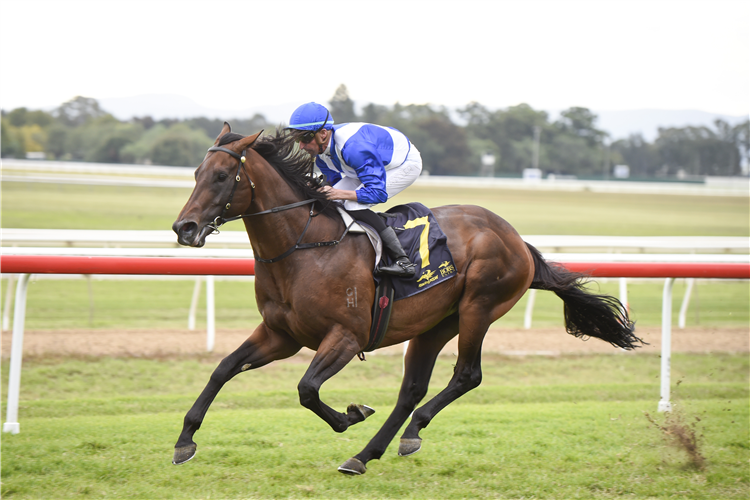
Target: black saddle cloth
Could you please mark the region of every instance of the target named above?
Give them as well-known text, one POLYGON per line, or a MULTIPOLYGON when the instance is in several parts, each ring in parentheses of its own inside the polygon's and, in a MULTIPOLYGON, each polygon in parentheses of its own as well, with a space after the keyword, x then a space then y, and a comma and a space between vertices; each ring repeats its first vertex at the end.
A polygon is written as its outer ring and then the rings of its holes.
MULTIPOLYGON (((384 215, 384 221, 387 226, 393 227, 403 247, 410 259, 417 267, 417 272, 413 278, 403 278, 393 277, 394 300, 406 298, 428 289, 442 282, 455 276, 456 271, 450 251, 447 245, 447 237, 440 227, 431 211, 425 206, 419 203, 411 203, 390 208, 384 215)), ((392 259, 383 251, 382 261, 387 265, 392 264, 392 259)))

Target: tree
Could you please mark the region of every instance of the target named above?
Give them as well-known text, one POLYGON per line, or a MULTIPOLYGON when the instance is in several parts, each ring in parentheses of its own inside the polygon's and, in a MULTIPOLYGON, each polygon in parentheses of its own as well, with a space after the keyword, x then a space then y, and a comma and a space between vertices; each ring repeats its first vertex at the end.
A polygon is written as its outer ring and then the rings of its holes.
POLYGON ((587 143, 590 147, 600 146, 608 135, 607 133, 601 130, 597 129, 595 125, 598 117, 587 108, 579 107, 573 107, 561 112, 561 117, 557 123, 558 127, 564 131, 585 139, 587 143))
POLYGON ((409 136, 412 141, 418 148, 422 156, 424 169, 433 174, 440 175, 476 175, 477 169, 469 163, 470 152, 466 133, 464 129, 453 124, 446 115, 438 114, 416 121, 417 131, 409 136))
POLYGON ((336 90, 333 96, 329 102, 331 114, 336 122, 337 123, 347 123, 357 121, 357 116, 354 110, 354 103, 349 96, 348 91, 345 85, 341 84, 336 90))
POLYGON ((384 124, 385 117, 389 115, 390 111, 388 107, 371 103, 363 107, 361 120, 367 123, 384 124))
POLYGON ((11 125, 9 120, 4 115, 0 120, 0 156, 7 158, 24 158, 26 153, 25 144, 24 140, 18 128, 11 125))
POLYGON ((738 175, 740 171, 740 161, 739 140, 729 125, 719 119, 715 124, 717 128, 716 133, 707 127, 660 128, 655 144, 663 168, 660 175, 676 174, 681 171, 691 175, 738 175))
POLYGON ((45 148, 45 152, 52 158, 57 160, 61 159, 66 155, 67 151, 68 130, 62 125, 57 122, 49 127, 47 137, 47 142, 45 148))
POLYGON ((98 103, 95 99, 81 96, 77 96, 71 100, 64 103, 56 109, 54 114, 61 123, 70 127, 77 127, 83 125, 93 119, 101 117, 107 114, 105 111, 101 110, 98 103))
POLYGON ((171 166, 198 166, 204 158, 207 148, 215 142, 201 131, 192 129, 182 123, 169 128, 166 133, 159 135, 150 151, 150 159, 153 164, 171 166))
POLYGON ((659 156, 653 144, 647 142, 641 134, 632 134, 626 139, 621 139, 612 143, 611 148, 612 152, 620 155, 622 161, 630 167, 631 176, 636 177, 653 177, 660 166, 659 156))
MULTIPOLYGON (((494 143, 499 153, 500 160, 496 164, 496 172, 505 173, 520 174, 524 169, 532 166, 532 162, 534 143, 534 131, 536 127, 540 127, 542 143, 551 140, 550 128, 547 113, 543 111, 537 111, 526 104, 521 104, 504 109, 491 111, 479 103, 474 102, 458 111, 468 123, 466 129, 472 143, 478 140, 488 140, 494 143)), ((544 168, 545 153, 543 147, 540 156, 540 166, 544 168)))
POLYGON ((734 128, 734 136, 736 139, 736 143, 740 152, 741 160, 741 164, 743 164, 745 168, 745 173, 747 174, 750 167, 750 120, 744 120, 746 121, 738 124, 734 128))

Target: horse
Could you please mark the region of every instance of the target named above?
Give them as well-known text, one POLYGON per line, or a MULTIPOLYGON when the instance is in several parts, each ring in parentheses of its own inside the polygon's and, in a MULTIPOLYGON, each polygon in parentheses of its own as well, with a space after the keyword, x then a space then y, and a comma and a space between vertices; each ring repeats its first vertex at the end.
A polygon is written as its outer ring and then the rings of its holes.
MULTIPOLYGON (((363 404, 351 404, 341 413, 322 402, 318 393, 323 383, 344 368, 368 343, 375 289, 373 275, 375 251, 366 235, 349 233, 334 205, 318 189, 312 177, 314 160, 299 149, 290 133, 281 129, 262 137, 262 131, 248 137, 233 132, 227 122, 195 172, 196 186, 172 227, 182 245, 198 247, 225 222, 242 218, 255 256, 255 294, 262 321, 240 346, 221 361, 186 416, 174 451, 173 464, 182 464, 195 457, 197 446, 193 439, 218 391, 234 376, 294 355, 304 346, 316 352, 298 386, 299 402, 340 433, 370 416, 375 410, 363 404), (350 299, 353 290, 359 297, 354 305, 350 299)), ((481 344, 490 325, 508 312, 529 288, 552 291, 563 300, 566 331, 577 337, 596 337, 626 351, 640 346, 626 308, 614 297, 591 293, 585 288, 586 276, 545 261, 538 250, 523 240, 512 226, 501 217, 479 206, 451 205, 431 209, 444 233, 457 270, 455 276, 422 292, 395 302, 381 348, 409 341, 397 403, 385 423, 359 454, 345 461, 337 470, 348 475, 364 474, 370 461, 380 457, 411 414, 411 419, 400 438, 398 454, 406 457, 422 449, 420 433, 444 407, 481 384, 481 344), (432 370, 442 348, 457 335, 458 353, 453 375, 444 390, 415 410, 427 393, 432 370)))

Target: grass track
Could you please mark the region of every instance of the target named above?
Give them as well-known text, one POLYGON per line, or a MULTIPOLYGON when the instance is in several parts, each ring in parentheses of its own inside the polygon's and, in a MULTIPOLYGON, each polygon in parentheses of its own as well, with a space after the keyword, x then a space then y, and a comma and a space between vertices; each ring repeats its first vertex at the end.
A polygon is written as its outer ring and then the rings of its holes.
MULTIPOLYGON (((2 497, 7 498, 708 498, 747 498, 750 494, 750 442, 747 356, 673 356, 673 380, 681 380, 677 407, 691 423, 700 416, 701 450, 708 460, 704 471, 693 468, 683 453, 665 445, 662 435, 644 418, 643 411, 654 414, 658 395, 658 357, 610 355, 554 358, 505 358, 484 356, 484 385, 444 410, 422 434, 425 449, 410 459, 396 457, 394 442, 381 461, 371 463, 369 472, 362 478, 343 477, 334 468, 361 449, 386 417, 396 398, 401 359, 371 356, 366 363, 354 364, 324 386, 323 397, 338 409, 353 400, 376 405, 379 413, 340 436, 298 405, 295 387, 306 364, 278 364, 233 380, 217 399, 197 437, 200 452, 195 460, 179 468, 170 465, 171 451, 185 413, 215 366, 214 360, 180 360, 44 359, 25 362, 22 378, 21 435, 2 435, 2 497)), ((506 218, 522 234, 558 234, 750 236, 750 215, 745 198, 612 195, 414 187, 385 206, 418 199, 428 206, 461 203, 480 204, 506 218)), ((189 190, 4 183, 2 201, 2 227, 114 229, 168 229, 187 198, 189 190)), ((94 328, 184 326, 192 285, 182 282, 178 291, 152 282, 154 296, 141 283, 108 291, 106 283, 95 282, 94 328)), ((42 280, 30 288, 27 328, 88 327, 88 299, 85 281, 63 291, 42 280)), ((699 288, 700 317, 690 314, 689 321, 721 325, 748 325, 748 285, 740 282, 736 287, 699 288)), ((222 327, 234 327, 257 323, 249 283, 217 283, 217 301, 227 308, 216 312, 222 327)), ((660 285, 634 285, 630 292, 632 308, 641 325, 659 324, 660 285)), ((560 324, 559 300, 539 294, 534 325, 560 324)), ((441 357, 430 390, 433 395, 450 377, 452 360, 441 357)), ((521 305, 502 321, 520 326, 521 305)), ((615 284, 602 284, 602 290, 615 294, 615 284)), ((7 387, 7 362, 3 367, 3 387, 7 387)))
MULTIPOLYGON (((643 236, 659 235, 716 236, 750 236, 750 215, 747 198, 737 197, 637 195, 583 192, 527 191, 490 189, 413 186, 378 209, 412 201, 419 201, 429 207, 453 204, 469 204, 483 206, 508 220, 520 234, 565 234, 643 236)), ((79 229, 169 229, 189 196, 191 190, 175 188, 148 188, 11 183, 3 184, 2 210, 4 227, 79 229)), ((244 230, 240 221, 226 225, 226 230, 244 230)))
POLYGON ((424 449, 415 457, 399 458, 394 441, 381 461, 371 462, 368 474, 359 478, 341 476, 335 468, 361 448, 385 416, 380 414, 339 436, 301 409, 230 410, 216 409, 207 419, 199 440, 199 453, 193 461, 177 468, 169 463, 182 414, 73 417, 62 419, 29 419, 22 434, 3 439, 3 498, 353 498, 627 498, 746 498, 748 491, 747 406, 715 399, 691 402, 687 411, 702 417, 703 449, 709 465, 702 471, 692 467, 679 450, 670 450, 642 413, 653 409, 653 401, 487 405, 456 404, 443 411, 433 427, 423 430, 424 449))
MULTIPOLYGON (((2 498, 346 498, 632 498, 745 498, 750 491, 750 454, 748 380, 750 362, 745 355, 674 355, 673 379, 683 381, 674 391, 679 411, 703 435, 700 450, 708 461, 704 471, 693 467, 684 452, 667 446, 662 435, 645 418, 644 411, 663 421, 657 411, 659 357, 631 354, 551 358, 484 356, 482 385, 443 411, 423 433, 424 449, 412 458, 397 457, 395 440, 382 460, 372 462, 365 477, 352 478, 336 473, 336 467, 359 451, 381 425, 396 400, 401 360, 396 356, 373 356, 365 363, 353 363, 323 387, 322 397, 334 407, 343 409, 351 400, 371 404, 378 410, 373 417, 342 434, 335 434, 319 419, 299 406, 295 386, 307 363, 285 362, 248 372, 230 381, 213 405, 197 438, 199 453, 192 462, 179 467, 170 465, 171 453, 185 413, 215 365, 198 360, 94 359, 37 359, 24 364, 20 435, 2 435, 2 498)), ((429 393, 434 395, 451 376, 452 358, 440 357, 429 393)), ((8 383, 5 365, 2 383, 8 383)))

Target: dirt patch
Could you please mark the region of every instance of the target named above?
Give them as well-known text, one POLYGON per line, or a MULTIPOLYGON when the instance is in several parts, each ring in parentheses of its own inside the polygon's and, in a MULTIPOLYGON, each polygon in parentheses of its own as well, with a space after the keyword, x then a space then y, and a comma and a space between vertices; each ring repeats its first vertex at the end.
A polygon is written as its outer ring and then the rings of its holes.
MULTIPOLYGON (((156 329, 152 330, 31 330, 25 332, 23 349, 25 357, 68 356, 155 357, 206 356, 206 332, 175 329, 156 329)), ((521 330, 494 328, 488 332, 483 345, 483 352, 511 355, 526 355, 531 354, 554 355, 582 353, 615 353, 618 349, 597 339, 581 340, 567 334, 560 328, 521 330)), ((672 351, 697 353, 716 352, 750 353, 750 334, 746 328, 687 328, 683 330, 675 328, 672 332, 672 351)), ((221 329, 216 332, 214 350, 211 357, 223 357, 238 347, 249 336, 250 330, 221 329)), ((637 334, 650 344, 637 351, 645 353, 659 353, 661 348, 661 332, 659 327, 640 329, 637 334)), ((2 357, 7 359, 10 354, 12 336, 9 331, 2 334, 2 357)), ((403 351, 403 345, 398 345, 379 350, 369 355, 385 354, 400 355, 403 351)), ((455 339, 444 348, 442 355, 453 355, 457 353, 457 344, 455 339)), ((299 356, 310 357, 311 351, 304 349, 299 356)))

